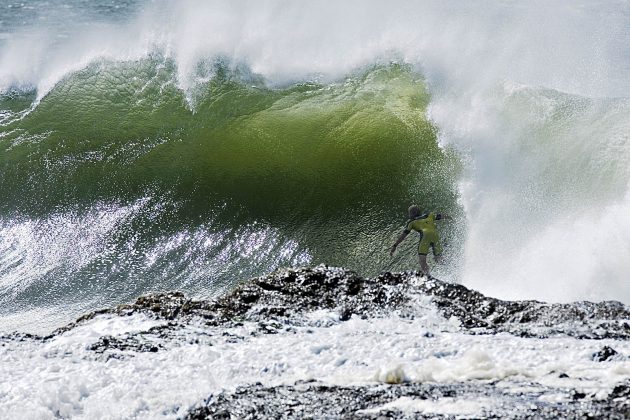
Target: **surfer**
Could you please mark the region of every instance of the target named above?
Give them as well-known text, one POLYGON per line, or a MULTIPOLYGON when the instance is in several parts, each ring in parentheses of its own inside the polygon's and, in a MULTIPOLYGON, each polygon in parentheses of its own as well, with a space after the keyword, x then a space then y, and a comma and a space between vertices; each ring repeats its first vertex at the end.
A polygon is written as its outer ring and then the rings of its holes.
POLYGON ((449 215, 431 212, 422 214, 421 209, 416 205, 411 205, 408 210, 409 220, 404 229, 390 249, 390 254, 392 257, 397 247, 408 235, 413 230, 417 231, 420 236, 420 240, 418 248, 420 266, 423 273, 430 278, 430 270, 427 261, 427 256, 430 250, 432 249, 436 262, 441 262, 442 248, 435 221, 450 219, 449 215))

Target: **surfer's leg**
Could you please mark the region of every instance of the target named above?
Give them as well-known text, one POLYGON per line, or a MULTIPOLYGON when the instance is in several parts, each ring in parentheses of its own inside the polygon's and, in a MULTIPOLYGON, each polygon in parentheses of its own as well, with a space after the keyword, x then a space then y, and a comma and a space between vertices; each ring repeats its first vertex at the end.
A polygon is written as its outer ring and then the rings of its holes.
POLYGON ((429 267, 427 263, 427 255, 425 254, 419 254, 419 259, 421 270, 426 276, 430 276, 430 271, 429 267))
POLYGON ((439 237, 436 235, 434 242, 432 244, 432 248, 434 256, 435 262, 439 264, 442 262, 442 253, 443 251, 441 243, 439 237))

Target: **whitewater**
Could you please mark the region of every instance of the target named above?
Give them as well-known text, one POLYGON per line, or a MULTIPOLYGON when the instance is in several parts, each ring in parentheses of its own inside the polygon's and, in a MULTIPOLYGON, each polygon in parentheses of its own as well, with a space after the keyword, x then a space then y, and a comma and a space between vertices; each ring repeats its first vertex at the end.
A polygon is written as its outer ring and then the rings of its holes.
MULTIPOLYGON (((256 311, 272 314, 270 320, 208 326, 198 319, 164 319, 149 310, 100 314, 71 325, 80 316, 135 301, 141 295, 177 290, 194 300, 211 301, 228 297, 241 285, 288 267, 327 265, 352 270, 369 280, 383 273, 417 269, 416 240, 407 239, 391 259, 388 249, 403 228, 409 204, 453 216, 438 226, 445 245, 445 264, 432 266, 435 277, 497 299, 556 303, 616 301, 630 305, 630 5, 625 1, 560 2, 350 1, 161 1, 1 0, 0 13, 0 375, 7 379, 0 389, 0 415, 13 417, 22 410, 26 418, 180 418, 225 393, 236 401, 239 387, 271 394, 311 383, 368 390, 389 384, 436 384, 443 396, 415 400, 404 393, 357 409, 355 415, 368 417, 390 410, 408 417, 508 415, 501 408, 522 390, 522 408, 532 403, 549 416, 584 393, 594 406, 613 399, 618 385, 630 379, 629 350, 626 333, 579 336, 582 327, 541 334, 551 321, 524 321, 524 331, 478 331, 418 290, 405 291, 415 303, 408 309, 386 306, 344 319, 344 307, 321 302, 304 310, 304 317, 288 322, 263 303, 256 311), (618 354, 601 363, 592 356, 607 345, 618 354), (259 323, 283 324, 261 334, 259 323), (476 391, 443 388, 475 383, 476 391), (176 322, 175 334, 156 335, 176 322), (480 391, 495 384, 506 392, 480 391)), ((623 311, 598 320, 600 331, 629 324, 623 311)), ((422 278, 411 275, 410 283, 422 285, 422 278)))

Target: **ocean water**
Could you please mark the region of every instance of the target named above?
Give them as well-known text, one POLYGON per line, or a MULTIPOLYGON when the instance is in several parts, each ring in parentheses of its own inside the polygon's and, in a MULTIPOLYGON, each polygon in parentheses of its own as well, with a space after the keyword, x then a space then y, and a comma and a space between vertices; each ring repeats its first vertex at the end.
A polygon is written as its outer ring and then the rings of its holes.
POLYGON ((616 299, 630 304, 630 48, 630 8, 627 2, 431 2, 147 1, 1 1, 0 8, 0 331, 46 332, 88 311, 125 302, 149 291, 178 289, 198 298, 217 296, 242 280, 284 267, 323 263, 354 269, 363 274, 415 268, 414 241, 407 239, 393 260, 386 252, 405 222, 405 209, 412 203, 454 216, 439 226, 446 245, 445 264, 434 269, 439 278, 464 284, 500 298, 557 301, 616 299))
POLYGON ((446 245, 446 264, 435 269, 437 276, 504 298, 556 301, 617 299, 629 304, 630 164, 630 51, 629 8, 626 2, 484 2, 473 5, 445 2, 307 2, 85 1, 3 1, 0 8, 0 309, 4 330, 43 331, 58 326, 91 309, 128 301, 146 291, 180 289, 199 297, 216 296, 240 281, 281 267, 325 263, 373 275, 383 270, 416 268, 412 240, 408 240, 393 260, 385 252, 403 225, 408 204, 454 215, 454 220, 440 226, 446 245))

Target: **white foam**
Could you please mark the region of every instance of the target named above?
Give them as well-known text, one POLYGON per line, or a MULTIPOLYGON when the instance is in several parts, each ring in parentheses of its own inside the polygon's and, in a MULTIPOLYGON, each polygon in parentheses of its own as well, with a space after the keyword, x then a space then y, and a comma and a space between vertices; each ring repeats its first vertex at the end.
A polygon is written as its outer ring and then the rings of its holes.
MULTIPOLYGON (((344 322, 334 320, 331 312, 313 314, 312 320, 327 320, 319 326, 280 328, 277 334, 260 334, 258 324, 248 322, 237 328, 226 330, 214 330, 201 324, 191 325, 176 333, 180 338, 169 341, 149 336, 137 336, 159 347, 157 352, 138 353, 128 350, 116 350, 117 357, 106 360, 87 348, 104 335, 122 338, 128 333, 147 330, 161 323, 141 315, 126 317, 99 316, 62 335, 44 343, 5 341, 0 349, 0 416, 8 418, 20 415, 30 418, 49 418, 56 415, 81 419, 118 418, 176 418, 213 393, 257 382, 270 386, 294 383, 299 380, 315 380, 338 385, 413 382, 435 382, 446 383, 500 381, 497 386, 516 392, 525 384, 537 384, 533 389, 541 392, 547 387, 558 390, 542 398, 546 401, 556 401, 568 387, 605 398, 616 383, 630 378, 630 359, 625 357, 603 362, 595 362, 591 356, 607 344, 623 355, 630 355, 630 342, 610 340, 581 340, 563 337, 546 339, 522 338, 504 334, 486 336, 464 334, 425 303, 425 307, 418 309, 414 318, 395 316, 363 320, 355 316, 344 322)), ((476 406, 466 400, 448 399, 440 402, 400 401, 393 403, 392 408, 413 410, 430 413, 472 413, 486 406, 485 401, 476 406)))

